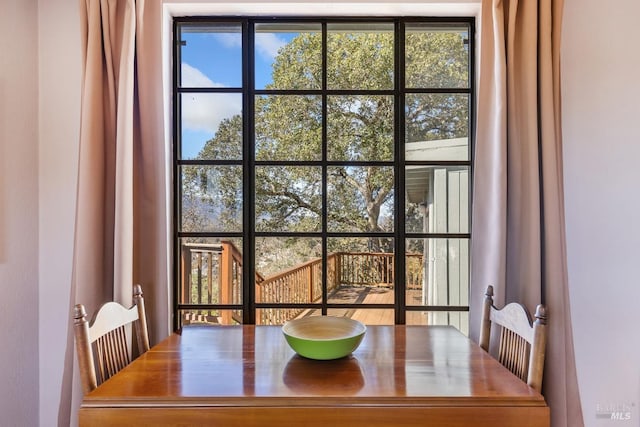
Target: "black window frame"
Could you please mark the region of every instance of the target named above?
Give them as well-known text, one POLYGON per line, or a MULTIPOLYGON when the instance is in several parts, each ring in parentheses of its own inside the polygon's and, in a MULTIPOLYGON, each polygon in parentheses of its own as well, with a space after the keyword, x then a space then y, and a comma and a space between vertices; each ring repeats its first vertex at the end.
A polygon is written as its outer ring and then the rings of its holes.
POLYGON ((405 167, 413 165, 422 166, 461 166, 469 169, 469 212, 473 203, 473 168, 476 103, 475 56, 475 17, 364 17, 360 16, 328 17, 315 16, 293 17, 235 16, 198 16, 194 17, 174 17, 173 22, 173 80, 172 89, 173 111, 173 220, 172 224, 173 266, 173 323, 175 331, 181 328, 180 316, 181 310, 242 310, 242 324, 256 324, 256 309, 271 308, 301 308, 320 309, 323 316, 331 308, 393 309, 395 313, 395 324, 406 324, 406 312, 414 311, 429 312, 469 312, 469 306, 432 305, 406 305, 405 241, 410 238, 421 239, 434 238, 471 240, 472 226, 470 218, 467 233, 421 233, 407 232, 405 226, 405 167), (256 166, 283 166, 292 164, 322 167, 322 232, 255 232, 255 195, 253 191, 243 191, 243 226, 241 232, 181 232, 181 165, 238 165, 243 167, 243 189, 253 188, 256 166), (263 236, 281 235, 322 238, 323 294, 321 304, 255 303, 255 269, 254 258, 255 238, 263 236), (317 90, 277 90, 255 89, 254 62, 254 25, 266 23, 320 23, 322 28, 322 88, 317 90), (320 95, 322 99, 322 159, 318 161, 267 161, 255 159, 254 110, 255 96, 264 94, 291 94, 320 95), (327 161, 327 97, 334 94, 371 94, 394 95, 394 161, 327 161), (335 237, 386 237, 394 239, 394 304, 332 304, 327 301, 327 239, 335 237), (334 165, 365 166, 392 166, 394 171, 394 232, 371 233, 327 232, 327 168, 334 165), (391 23, 394 27, 394 88, 387 90, 336 90, 327 88, 327 25, 333 23, 391 23), (409 94, 467 94, 469 103, 468 130, 468 159, 457 161, 432 160, 406 161, 404 147, 405 121, 405 96, 409 94), (180 96, 184 93, 242 93, 243 129, 243 160, 205 160, 181 159, 181 125, 180 96), (211 238, 242 238, 243 266, 242 304, 184 304, 179 302, 181 274, 179 261, 181 240, 188 237, 211 238), (459 26, 467 25, 469 50, 468 74, 469 82, 467 88, 405 88, 405 25, 418 23, 459 26), (180 25, 240 24, 242 29, 242 88, 186 88, 180 86, 180 25))

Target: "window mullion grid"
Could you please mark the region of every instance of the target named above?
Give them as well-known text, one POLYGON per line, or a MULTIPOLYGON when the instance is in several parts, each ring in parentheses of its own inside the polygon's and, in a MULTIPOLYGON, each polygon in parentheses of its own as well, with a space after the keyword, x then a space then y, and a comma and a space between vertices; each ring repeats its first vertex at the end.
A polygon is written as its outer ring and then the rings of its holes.
POLYGON ((467 94, 471 93, 471 88, 456 88, 458 87, 450 88, 445 87, 441 88, 415 88, 411 87, 406 89, 406 93, 407 92, 418 94, 467 94))
POLYGON ((406 324, 405 302, 406 298, 406 282, 405 277, 406 273, 405 262, 405 221, 404 208, 405 202, 404 181, 405 174, 404 167, 405 154, 404 143, 404 134, 405 130, 404 121, 404 88, 405 84, 404 67, 404 52, 405 48, 404 39, 404 23, 396 20, 395 27, 394 53, 395 81, 394 111, 395 123, 394 141, 395 151, 395 171, 394 190, 395 196, 394 207, 395 213, 394 217, 395 237, 394 243, 395 249, 395 270, 394 274, 396 278, 395 289, 395 324, 406 324))
POLYGON ((252 21, 244 20, 243 25, 243 76, 243 189, 243 274, 242 288, 243 300, 243 324, 256 324, 255 293, 255 265, 254 261, 255 245, 255 196, 254 192, 255 184, 255 105, 254 92, 255 80, 254 53, 255 49, 254 38, 254 25, 252 21))
MULTIPOLYGON (((469 78, 468 86, 472 89, 469 94, 469 139, 469 159, 474 159, 475 147, 476 100, 475 67, 475 21, 471 19, 468 24, 469 54, 469 61, 468 59, 469 68, 468 72, 469 78)), ((473 162, 469 161, 469 202, 468 215, 469 220, 468 229, 470 234, 472 231, 472 220, 473 184, 474 171, 473 162)))
MULTIPOLYGON (((404 207, 405 166, 414 163, 448 166, 469 166, 469 197, 471 198, 472 161, 432 161, 406 162, 404 150, 405 116, 405 97, 407 93, 465 93, 469 95, 469 158, 473 159, 473 142, 475 89, 474 80, 474 29, 473 20, 467 20, 469 27, 469 86, 465 88, 405 88, 405 20, 397 17, 394 21, 394 90, 387 91, 329 90, 327 84, 327 23, 331 20, 321 20, 322 30, 322 88, 318 91, 278 90, 284 94, 320 94, 322 101, 322 160, 314 163, 322 168, 322 226, 320 233, 309 233, 322 237, 322 304, 309 304, 321 307, 323 315, 336 304, 329 304, 327 292, 328 284, 328 236, 334 237, 351 236, 367 237, 368 233, 328 233, 328 207, 327 202, 328 166, 353 166, 354 162, 329 162, 327 155, 327 103, 329 95, 356 94, 392 94, 394 98, 394 144, 396 148, 393 162, 363 162, 374 166, 394 165, 394 212, 394 233, 387 233, 394 238, 396 290, 395 297, 395 324, 405 324, 407 310, 414 311, 421 308, 432 311, 447 311, 445 306, 406 306, 406 238, 457 238, 470 239, 471 223, 468 233, 406 233, 404 207)), ((235 233, 181 232, 181 166, 186 165, 243 164, 243 256, 243 323, 254 324, 256 320, 256 306, 266 306, 255 301, 255 263, 251 262, 255 256, 255 236, 265 234, 255 232, 255 165, 272 162, 255 162, 255 97, 257 93, 276 92, 255 89, 255 36, 254 19, 242 19, 243 67, 243 157, 241 162, 230 160, 208 161, 180 159, 181 93, 196 92, 237 92, 239 88, 182 88, 179 83, 180 61, 180 40, 176 39, 174 46, 173 99, 175 123, 173 134, 174 144, 174 186, 176 197, 174 212, 175 259, 179 259, 181 237, 230 237, 235 233)), ((185 304, 179 304, 180 286, 179 266, 176 262, 175 273, 174 325, 179 326, 179 308, 185 304)), ((174 34, 179 35, 181 21, 177 19, 174 23, 174 34)), ((464 311, 466 307, 449 307, 454 311, 464 311)), ((227 307, 236 309, 238 304, 227 307)), ((277 167, 281 162, 273 162, 277 167)))
POLYGON ((322 281, 321 302, 322 304, 321 311, 322 316, 327 314, 328 294, 328 244, 327 233, 328 223, 327 219, 328 213, 327 200, 327 176, 328 172, 327 161, 328 144, 327 137, 327 24, 324 20, 321 25, 321 79, 322 127, 322 139, 321 143, 322 157, 322 212, 321 225, 322 237, 321 241, 322 251, 322 281))
MULTIPOLYGON (((179 157, 181 141, 179 137, 181 126, 181 112, 178 91, 178 75, 181 61, 180 54, 180 49, 178 45, 181 41, 181 30, 178 22, 174 21, 173 26, 174 42, 172 47, 174 60, 172 81, 173 85, 173 112, 174 116, 173 139, 173 184, 175 199, 173 209, 174 215, 172 223, 173 230, 174 247, 174 260, 180 260, 180 246, 181 242, 178 236, 182 215, 181 209, 182 189, 180 174, 180 167, 176 161, 179 157)), ((174 261, 173 274, 174 278, 173 293, 173 324, 174 330, 180 329, 181 324, 178 307, 180 302, 179 299, 181 282, 180 279, 180 263, 174 261)))
MULTIPOLYGON (((468 231, 467 242, 469 257, 471 248, 472 218, 473 192, 473 177, 474 175, 473 164, 475 144, 475 114, 476 108, 475 91, 476 87, 475 80, 475 20, 471 19, 468 22, 468 44, 469 48, 468 61, 468 73, 469 79, 467 85, 469 89, 468 102, 468 150, 469 155, 468 190, 468 197, 469 201, 468 206, 468 231)), ((470 276, 469 278, 469 295, 470 293, 470 276)), ((467 305, 467 312, 469 309, 469 305, 467 305)), ((470 273, 470 265, 469 267, 469 275, 470 273)))

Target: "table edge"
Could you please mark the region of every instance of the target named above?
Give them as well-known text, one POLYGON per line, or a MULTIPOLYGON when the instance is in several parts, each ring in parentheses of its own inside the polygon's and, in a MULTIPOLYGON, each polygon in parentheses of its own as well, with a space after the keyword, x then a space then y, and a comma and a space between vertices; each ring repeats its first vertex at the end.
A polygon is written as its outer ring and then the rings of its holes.
POLYGON ((406 399, 405 398, 365 397, 352 397, 314 396, 308 397, 300 396, 293 399, 289 397, 244 397, 233 398, 226 397, 216 398, 199 398, 157 399, 152 397, 148 398, 124 399, 111 399, 103 398, 82 400, 81 408, 103 408, 176 407, 301 407, 367 407, 371 406, 382 407, 427 407, 458 406, 468 406, 509 407, 513 406, 526 407, 548 407, 546 401, 542 398, 537 399, 525 398, 516 399, 492 398, 488 397, 482 398, 431 397, 406 399))

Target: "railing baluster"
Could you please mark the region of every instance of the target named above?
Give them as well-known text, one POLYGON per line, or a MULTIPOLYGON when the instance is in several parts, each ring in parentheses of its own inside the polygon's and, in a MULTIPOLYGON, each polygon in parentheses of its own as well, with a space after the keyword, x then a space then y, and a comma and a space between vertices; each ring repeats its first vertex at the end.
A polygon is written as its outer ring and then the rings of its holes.
POLYGON ((207 282, 208 290, 207 295, 208 303, 211 304, 212 302, 213 282, 212 284, 213 272, 213 268, 212 264, 213 258, 213 253, 208 251, 207 256, 207 282))
POLYGON ((197 303, 199 304, 203 302, 202 299, 202 285, 203 287, 202 280, 203 279, 202 272, 202 252, 198 251, 200 252, 197 252, 197 303))

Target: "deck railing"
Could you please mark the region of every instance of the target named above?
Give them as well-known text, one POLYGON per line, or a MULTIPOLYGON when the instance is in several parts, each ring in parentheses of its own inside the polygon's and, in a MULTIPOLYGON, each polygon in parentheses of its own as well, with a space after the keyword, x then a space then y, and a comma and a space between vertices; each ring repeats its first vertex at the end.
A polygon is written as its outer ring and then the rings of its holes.
MULTIPOLYGON (((242 254, 233 243, 225 241, 218 244, 183 244, 181 262, 182 270, 182 302, 186 304, 242 304, 242 254)), ((394 265, 394 255, 390 253, 338 252, 327 255, 327 291, 330 295, 336 288, 345 286, 358 287, 370 286, 377 287, 393 287, 395 282, 394 265)), ((278 303, 301 304, 319 302, 322 297, 322 258, 317 258, 267 277, 256 273, 255 286, 256 303, 278 303)), ((191 311, 185 319, 190 322, 219 323, 224 324, 241 323, 241 313, 238 309, 215 311, 191 311)), ((279 324, 296 317, 307 309, 301 308, 270 308, 258 310, 256 324, 279 324)), ((406 289, 420 289, 422 285, 422 254, 406 254, 406 289)))
MULTIPOLYGON (((218 244, 190 243, 182 244, 181 257, 182 286, 181 293, 181 303, 186 304, 196 305, 203 304, 242 304, 242 254, 232 242, 224 241, 218 244)), ((191 310, 186 317, 191 322, 230 324, 235 323, 241 323, 242 315, 239 310, 191 310)), ((256 273, 256 283, 262 281, 264 277, 256 273)))

